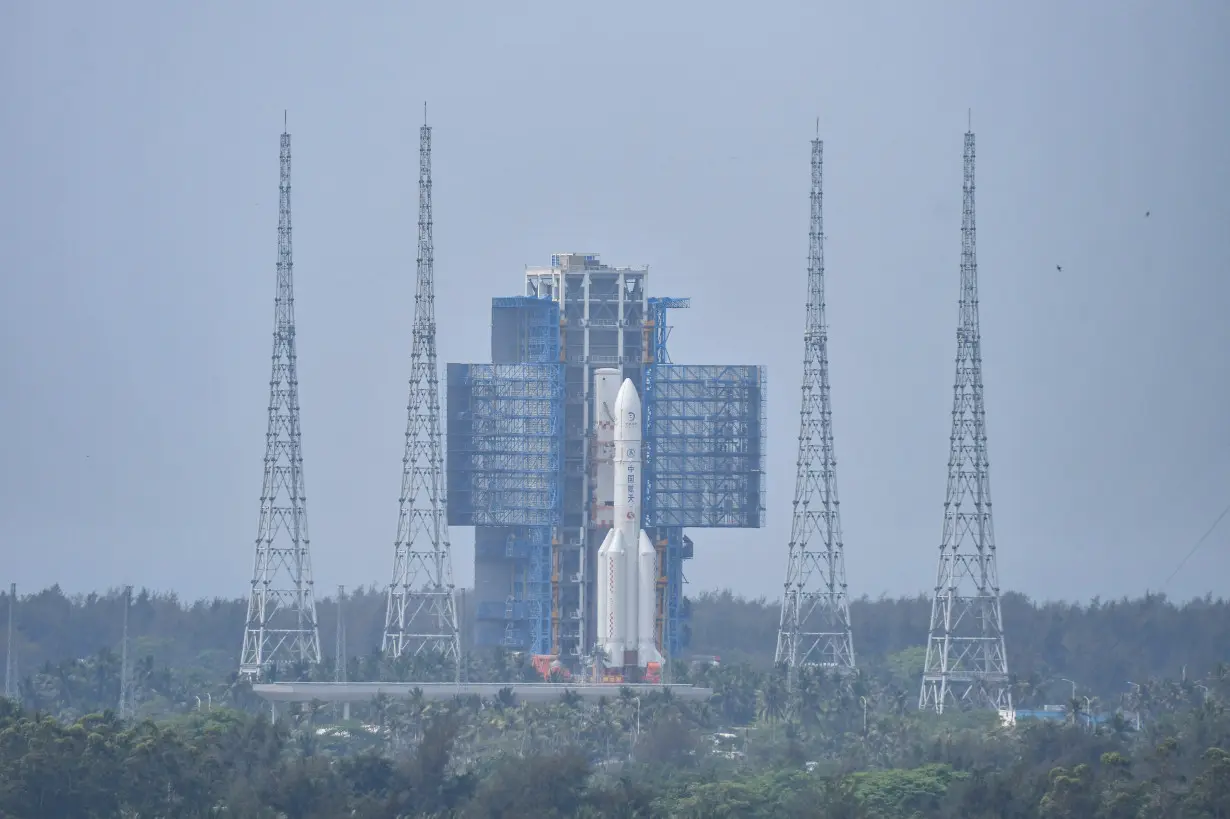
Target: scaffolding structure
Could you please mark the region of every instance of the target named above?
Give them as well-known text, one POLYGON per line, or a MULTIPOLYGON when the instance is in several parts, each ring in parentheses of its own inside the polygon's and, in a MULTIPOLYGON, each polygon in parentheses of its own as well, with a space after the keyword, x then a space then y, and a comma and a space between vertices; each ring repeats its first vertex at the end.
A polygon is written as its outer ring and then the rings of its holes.
MULTIPOLYGON (((609 524, 601 523, 594 495, 598 464, 595 460, 592 409, 592 386, 596 369, 614 367, 640 387, 648 352, 645 340, 647 268, 605 266, 596 253, 558 253, 551 256, 549 266, 526 268, 525 295, 553 300, 560 308, 561 358, 565 363, 563 515, 552 547, 552 638, 550 654, 576 664, 589 650, 595 637, 593 575, 597 550, 609 524)), ((493 325, 493 355, 499 329, 493 325)))
POLYGON ((595 645, 593 575, 597 549, 610 526, 595 495, 597 462, 594 450, 592 387, 596 369, 616 368, 640 390, 645 410, 645 506, 642 524, 658 551, 656 638, 666 656, 675 656, 687 646, 690 632, 683 563, 695 550, 683 527, 760 527, 764 517, 764 373, 757 367, 683 367, 670 364, 668 310, 690 308, 689 298, 647 297, 648 269, 607 266, 593 253, 553 253, 549 266, 526 268, 525 295, 492 299, 491 365, 448 365, 448 461, 451 525, 475 526, 476 643, 554 656, 575 669, 595 645))
POLYGON ((644 387, 645 525, 711 528, 759 528, 764 525, 765 503, 764 473, 765 469, 765 371, 761 366, 654 365, 647 368, 644 387))
POLYGON ((539 297, 510 297, 492 299, 493 365, 448 365, 448 464, 451 525, 476 525, 476 559, 508 580, 503 600, 486 600, 478 604, 476 631, 493 636, 496 643, 508 649, 547 654, 552 644, 552 543, 561 519, 563 463, 563 366, 561 362, 559 304, 539 297))
POLYGON ((548 298, 533 296, 517 296, 492 298, 492 363, 538 363, 547 364, 561 362, 560 304, 548 298))
POLYGON ((653 300, 655 360, 646 370, 644 388, 644 526, 654 528, 660 564, 658 622, 660 644, 669 656, 676 656, 688 643, 690 612, 683 594, 683 561, 693 557, 693 544, 683 528, 757 528, 763 526, 765 509, 764 484, 765 458, 765 375, 763 367, 668 365, 663 328, 665 309, 678 299, 653 300))
POLYGON ((646 332, 650 339, 645 348, 652 353, 650 360, 657 364, 672 364, 667 348, 671 328, 666 319, 668 309, 690 309, 690 298, 666 297, 651 297, 647 299, 649 313, 646 324, 646 332))
MULTIPOLYGON (((686 581, 682 562, 693 557, 693 542, 685 535, 682 526, 660 526, 653 529, 655 547, 658 554, 658 567, 656 633, 658 644, 667 658, 677 657, 679 653, 690 641, 690 609, 683 595, 683 585, 686 581)), ((647 301, 646 342, 647 362, 659 365, 672 363, 667 345, 672 327, 667 322, 667 311, 671 309, 687 309, 691 307, 690 298, 668 297, 649 297, 647 301)), ((645 487, 642 487, 642 497, 646 496, 645 487)))

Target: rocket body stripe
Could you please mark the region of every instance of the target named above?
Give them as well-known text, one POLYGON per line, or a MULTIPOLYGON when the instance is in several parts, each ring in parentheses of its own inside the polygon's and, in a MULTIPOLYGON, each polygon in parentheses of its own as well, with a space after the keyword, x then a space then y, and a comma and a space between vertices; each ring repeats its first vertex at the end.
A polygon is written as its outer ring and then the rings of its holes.
POLYGON ((609 613, 608 608, 610 599, 609 558, 609 549, 615 531, 609 529, 597 554, 596 612, 597 634, 597 644, 605 649, 609 641, 609 613))
POLYGON ((609 597, 607 605, 607 625, 608 637, 605 649, 613 665, 622 665, 624 652, 628 646, 629 640, 624 630, 627 618, 624 610, 627 604, 625 589, 626 585, 625 566, 627 555, 622 534, 619 530, 613 530, 607 556, 608 590, 609 597))

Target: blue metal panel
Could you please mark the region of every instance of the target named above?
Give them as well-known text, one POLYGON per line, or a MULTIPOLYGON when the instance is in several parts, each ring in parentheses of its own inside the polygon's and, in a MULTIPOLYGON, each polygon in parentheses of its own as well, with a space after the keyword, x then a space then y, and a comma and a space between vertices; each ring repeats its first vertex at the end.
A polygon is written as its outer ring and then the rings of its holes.
POLYGON ((504 601, 479 601, 476 613, 478 619, 504 621, 508 623, 500 644, 510 648, 528 649, 537 654, 547 653, 550 646, 550 581, 551 529, 547 527, 510 527, 508 537, 502 542, 486 542, 478 555, 480 559, 509 559, 513 560, 511 593, 504 601))
POLYGON ((666 599, 665 637, 663 643, 671 657, 677 658, 690 641, 690 608, 685 605, 683 594, 683 560, 690 555, 691 540, 684 535, 681 527, 657 527, 656 539, 659 544, 666 543, 661 553, 665 561, 666 599))
POLYGON ((560 359, 560 304, 550 299, 520 296, 492 299, 492 352, 494 364, 448 365, 448 477, 450 524, 508 528, 508 536, 497 543, 483 537, 483 547, 475 552, 477 561, 511 561, 512 592, 506 601, 481 601, 477 619, 505 621, 500 645, 539 654, 550 651, 551 550, 553 528, 560 523, 563 482, 563 447, 564 371, 560 359))
POLYGON ((510 526, 554 526, 559 524, 562 486, 563 408, 563 366, 558 364, 527 364, 523 365, 449 364, 447 371, 447 462, 449 525, 510 526))
MULTIPOLYGON (((663 572, 666 582, 665 616, 663 645, 670 657, 677 657, 690 642, 690 607, 683 596, 683 560, 692 558, 692 541, 684 535, 681 526, 657 528, 657 541, 665 543, 663 572)), ((671 360, 667 348, 671 328, 667 322, 667 310, 690 308, 690 298, 652 297, 647 300, 653 347, 653 361, 657 364, 669 364, 671 360)), ((646 485, 651 481, 646 471, 646 485)))
POLYGON ((667 364, 671 363, 667 350, 667 343, 671 329, 666 319, 668 309, 685 309, 690 308, 690 298, 656 297, 647 298, 649 316, 653 334, 653 359, 656 364, 667 364))
POLYGON ((505 601, 494 601, 480 602, 476 610, 477 618, 485 620, 497 620, 520 621, 527 619, 528 609, 525 601, 510 597, 505 601))
POLYGON ((500 645, 512 651, 523 651, 529 648, 529 635, 526 629, 518 627, 512 622, 508 622, 506 626, 501 640, 500 645))
POLYGON ((477 539, 475 544, 476 558, 483 561, 504 560, 524 561, 529 559, 531 544, 523 540, 511 535, 503 541, 493 541, 477 539))
POLYGON ((644 519, 647 526, 718 528, 761 528, 764 524, 764 399, 764 368, 753 366, 704 366, 655 364, 646 368, 644 389, 645 493, 644 519))
POLYGON ((560 359, 560 304, 551 299, 531 296, 493 298, 492 303, 492 363, 557 363, 560 359))

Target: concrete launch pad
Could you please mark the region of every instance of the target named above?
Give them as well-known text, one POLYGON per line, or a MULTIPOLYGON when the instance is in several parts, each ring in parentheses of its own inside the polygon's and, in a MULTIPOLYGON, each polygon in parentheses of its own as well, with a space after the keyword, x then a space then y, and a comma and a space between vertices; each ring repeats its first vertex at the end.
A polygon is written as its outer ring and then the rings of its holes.
POLYGON ((356 703, 369 701, 379 695, 397 698, 410 698, 416 690, 420 690, 424 699, 431 701, 449 700, 455 697, 476 695, 488 699, 496 697, 502 689, 509 688, 518 702, 539 703, 560 699, 567 692, 573 692, 585 701, 612 700, 618 698, 623 688, 629 688, 637 697, 668 690, 674 698, 684 701, 704 701, 713 695, 712 689, 680 684, 634 684, 622 685, 587 683, 583 684, 559 683, 463 683, 305 682, 260 683, 253 686, 254 693, 272 704, 291 702, 327 702, 356 703))

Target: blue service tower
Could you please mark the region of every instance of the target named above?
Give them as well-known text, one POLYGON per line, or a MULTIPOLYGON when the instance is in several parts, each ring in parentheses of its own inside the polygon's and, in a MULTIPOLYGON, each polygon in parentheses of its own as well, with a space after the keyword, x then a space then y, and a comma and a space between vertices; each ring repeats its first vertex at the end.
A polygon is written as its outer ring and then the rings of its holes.
POLYGON ((474 527, 476 619, 473 635, 477 646, 498 646, 556 659, 572 670, 592 656, 599 635, 596 619, 597 553, 612 524, 610 503, 599 490, 604 458, 596 436, 595 372, 616 370, 635 385, 642 401, 642 524, 657 554, 654 642, 663 655, 676 658, 689 642, 689 607, 683 595, 683 563, 695 550, 685 528, 762 528, 764 520, 765 374, 762 366, 674 364, 667 355, 667 310, 690 307, 688 299, 648 297, 648 268, 606 267, 596 254, 553 254, 550 266, 525 269, 525 295, 492 299, 491 364, 448 364, 446 383, 446 461, 449 525, 474 527))

